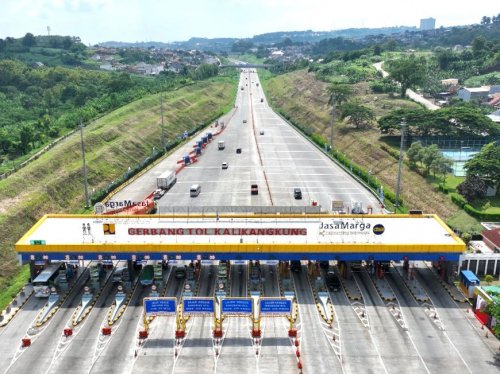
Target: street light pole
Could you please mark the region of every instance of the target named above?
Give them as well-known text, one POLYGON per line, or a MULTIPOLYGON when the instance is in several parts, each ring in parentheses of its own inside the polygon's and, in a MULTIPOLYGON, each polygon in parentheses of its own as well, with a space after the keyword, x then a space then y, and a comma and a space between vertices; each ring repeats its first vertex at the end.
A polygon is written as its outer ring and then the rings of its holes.
POLYGON ((398 165, 397 183, 396 192, 395 209, 395 213, 397 213, 397 209, 399 206, 400 191, 401 177, 401 172, 403 157, 404 140, 404 136, 406 125, 406 124, 403 119, 403 121, 400 126, 401 126, 401 132, 400 149, 398 165))
POLYGON ((164 124, 163 105, 163 96, 161 92, 160 96, 160 100, 161 118, 161 141, 162 149, 165 149, 165 145, 164 130, 164 124))
POLYGON ((334 154, 333 134, 334 127, 334 123, 335 115, 334 117, 335 111, 335 103, 332 103, 331 117, 331 121, 330 138, 330 143, 332 154, 334 154))
POLYGON ((79 127, 80 131, 81 143, 82 158, 83 164, 83 172, 84 182, 85 202, 85 208, 89 208, 90 207, 90 203, 88 191, 87 171, 86 169, 85 150, 83 138, 83 126, 80 121, 79 127))

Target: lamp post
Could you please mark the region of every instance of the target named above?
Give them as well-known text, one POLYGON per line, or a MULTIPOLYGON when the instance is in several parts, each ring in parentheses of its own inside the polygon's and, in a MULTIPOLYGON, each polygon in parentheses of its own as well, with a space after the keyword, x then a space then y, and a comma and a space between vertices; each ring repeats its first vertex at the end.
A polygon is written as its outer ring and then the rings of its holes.
POLYGON ((332 153, 333 155, 334 149, 334 143, 333 137, 334 137, 333 133, 334 129, 335 111, 335 105, 333 102, 332 106, 331 115, 331 119, 330 138, 330 145, 332 153))
POLYGON ((400 126, 401 126, 401 132, 400 149, 398 165, 397 183, 396 190, 395 211, 395 213, 397 213, 397 209, 399 206, 400 191, 401 181, 401 172, 403 157, 404 139, 404 135, 407 124, 403 121, 400 126))
POLYGON ((83 171, 84 183, 85 203, 85 208, 89 208, 90 206, 89 196, 88 192, 88 188, 87 173, 86 169, 85 150, 83 138, 83 126, 80 121, 79 127, 80 131, 81 143, 82 158, 83 164, 83 171))
POLYGON ((162 149, 165 149, 165 145, 164 130, 164 124, 163 105, 163 96, 161 92, 160 97, 160 101, 161 119, 161 143, 162 149))

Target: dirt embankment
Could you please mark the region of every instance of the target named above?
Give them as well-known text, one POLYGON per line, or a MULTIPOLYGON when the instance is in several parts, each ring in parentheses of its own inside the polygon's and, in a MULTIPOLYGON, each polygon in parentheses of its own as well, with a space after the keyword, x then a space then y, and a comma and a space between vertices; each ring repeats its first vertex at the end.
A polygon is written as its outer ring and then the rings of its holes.
MULTIPOLYGON (((283 111, 295 122, 309 127, 326 138, 330 140, 330 109, 328 105, 327 84, 316 80, 313 74, 302 70, 272 78, 265 83, 268 97, 272 104, 283 111)), ((396 190, 397 166, 398 161, 381 148, 382 143, 387 145, 375 125, 370 129, 357 129, 346 123, 336 122, 334 128, 334 147, 344 153, 356 163, 371 171, 383 184, 392 190, 396 190)), ((459 210, 448 197, 437 191, 421 176, 404 166, 402 170, 402 182, 401 186, 402 196, 407 206, 414 209, 421 209, 428 213, 435 213, 445 219, 449 218, 459 210)), ((395 98, 391 98, 387 95, 371 94, 366 82, 352 86, 357 99, 363 104, 372 108, 378 118, 393 109, 415 107, 415 103, 395 98)))

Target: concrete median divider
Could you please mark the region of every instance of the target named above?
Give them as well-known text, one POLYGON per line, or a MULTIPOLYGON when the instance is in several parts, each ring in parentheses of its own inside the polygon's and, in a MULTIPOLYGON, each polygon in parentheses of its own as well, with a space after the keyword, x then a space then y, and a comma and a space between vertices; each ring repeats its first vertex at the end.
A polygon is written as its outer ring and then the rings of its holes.
POLYGON ((6 308, 6 309, 1 312, 0 317, 0 327, 6 326, 22 308, 24 305, 33 294, 33 287, 31 284, 27 284, 22 290, 18 292, 18 293, 10 304, 6 308))

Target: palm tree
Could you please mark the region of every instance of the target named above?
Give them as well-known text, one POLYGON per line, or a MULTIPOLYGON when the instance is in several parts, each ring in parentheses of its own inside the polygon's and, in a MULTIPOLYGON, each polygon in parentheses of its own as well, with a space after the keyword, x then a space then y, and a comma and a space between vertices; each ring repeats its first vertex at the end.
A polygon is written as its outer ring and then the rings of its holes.
POLYGON ((352 95, 352 91, 349 85, 344 84, 340 84, 336 83, 329 86, 327 90, 329 95, 328 105, 332 107, 331 112, 331 125, 330 142, 333 153, 333 130, 335 119, 335 109, 339 107, 348 100, 348 98, 352 95))

